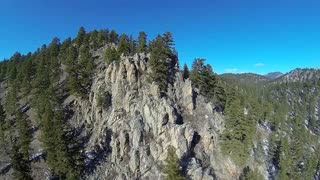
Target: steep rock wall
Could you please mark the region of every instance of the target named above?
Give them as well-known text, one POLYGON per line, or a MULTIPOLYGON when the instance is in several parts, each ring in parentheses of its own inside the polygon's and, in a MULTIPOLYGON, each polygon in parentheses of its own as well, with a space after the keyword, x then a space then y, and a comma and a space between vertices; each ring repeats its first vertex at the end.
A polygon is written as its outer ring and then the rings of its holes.
POLYGON ((181 167, 186 176, 192 179, 220 179, 231 178, 230 174, 237 171, 233 163, 224 159, 219 152, 218 143, 219 134, 223 131, 224 123, 223 116, 213 110, 213 105, 205 102, 205 98, 201 96, 193 89, 189 80, 183 80, 180 72, 176 73, 174 84, 169 85, 167 96, 162 97, 158 87, 155 83, 149 84, 148 79, 148 73, 152 73, 147 63, 149 56, 142 54, 137 54, 132 57, 122 57, 121 62, 107 65, 99 63, 98 68, 88 100, 67 100, 65 105, 73 108, 74 113, 71 121, 86 127, 85 133, 89 138, 86 151, 88 156, 87 163, 100 161, 97 163, 92 163, 94 167, 87 179, 163 179, 164 175, 161 170, 164 160, 167 156, 167 148, 172 145, 176 150, 177 155, 181 158, 181 167), (99 106, 97 100, 102 88, 104 96, 107 105, 99 106), (106 154, 101 157, 101 153, 106 154))

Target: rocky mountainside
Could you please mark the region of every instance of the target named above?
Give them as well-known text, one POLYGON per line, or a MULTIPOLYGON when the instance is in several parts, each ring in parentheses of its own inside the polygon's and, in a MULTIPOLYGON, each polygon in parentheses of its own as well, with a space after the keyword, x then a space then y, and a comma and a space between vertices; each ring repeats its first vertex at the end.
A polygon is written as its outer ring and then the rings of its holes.
POLYGON ((193 179, 212 179, 217 176, 223 178, 229 176, 229 172, 222 171, 229 164, 220 156, 212 156, 219 154, 218 143, 219 134, 223 131, 223 115, 214 111, 211 103, 205 103, 203 96, 197 96, 189 80, 183 81, 180 73, 176 73, 176 79, 173 86, 169 87, 168 97, 160 97, 159 86, 147 83, 147 74, 150 70, 147 63, 149 58, 143 54, 137 54, 132 57, 124 57, 120 64, 113 63, 108 66, 102 64, 98 65, 98 71, 92 85, 89 101, 71 101, 70 105, 75 111, 71 121, 82 123, 87 127, 86 132, 91 134, 87 147, 88 161, 102 161, 100 165, 94 168, 93 172, 86 177, 90 179, 163 179, 161 168, 163 162, 167 156, 167 146, 173 146, 176 150, 177 154, 182 160, 184 172, 193 179), (96 99, 100 88, 104 89, 104 93, 110 95, 111 99, 110 105, 104 108, 97 105, 96 99), (106 159, 98 160, 100 151, 106 149, 106 159))
POLYGON ((318 80, 320 77, 320 69, 304 69, 298 68, 294 70, 293 70, 286 74, 281 77, 278 81, 282 83, 289 82, 302 82, 307 81, 318 80))
MULTIPOLYGON (((130 56, 120 56, 120 63, 106 64, 103 59, 103 53, 106 46, 93 53, 96 67, 92 85, 89 92, 89 99, 77 98, 71 95, 64 98, 62 105, 67 114, 68 120, 86 140, 85 145, 85 161, 86 167, 81 179, 164 179, 163 163, 167 156, 169 146, 173 146, 179 158, 183 174, 191 179, 232 179, 240 176, 242 169, 236 166, 229 157, 225 157, 221 154, 219 146, 219 138, 224 129, 224 115, 214 110, 215 106, 200 95, 197 89, 192 88, 192 84, 189 79, 183 80, 181 73, 177 71, 174 75, 174 83, 168 87, 167 96, 163 97, 157 84, 148 82, 148 74, 153 73, 149 66, 150 54, 141 53, 130 56), (103 105, 99 105, 98 98, 102 92, 104 100, 103 105)), ((42 179, 49 178, 50 171, 45 162, 45 153, 40 142, 41 132, 35 129, 31 146, 32 175, 34 179, 42 179)), ((12 170, 9 157, 2 153, 0 167, 0 179, 12 179, 12 170)), ((32 122, 36 119, 36 110, 30 107, 30 103, 21 99, 22 108, 32 122)), ((1 101, 5 102, 5 93, 8 89, 7 81, 2 81, 1 86, 1 101)), ((60 77, 62 85, 67 75, 64 70, 60 77)), ((266 170, 262 167, 261 172, 266 174, 266 170)))
POLYGON ((273 80, 278 78, 282 76, 284 74, 280 72, 273 72, 269 73, 265 75, 263 75, 269 79, 273 80))

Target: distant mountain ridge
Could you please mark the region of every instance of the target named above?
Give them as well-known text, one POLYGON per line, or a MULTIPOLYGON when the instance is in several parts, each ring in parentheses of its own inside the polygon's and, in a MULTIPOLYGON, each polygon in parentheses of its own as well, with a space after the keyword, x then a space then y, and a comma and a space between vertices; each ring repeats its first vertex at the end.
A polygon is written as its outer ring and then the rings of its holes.
POLYGON ((284 75, 280 78, 279 77, 278 82, 282 83, 289 82, 297 82, 312 81, 316 81, 320 79, 320 69, 312 68, 297 68, 284 75))
POLYGON ((316 81, 320 79, 320 69, 314 68, 297 68, 293 70, 285 74, 284 74, 280 72, 273 72, 263 75, 261 75, 253 73, 247 73, 235 74, 229 73, 221 74, 220 76, 225 79, 230 79, 237 80, 241 82, 251 83, 268 82, 282 83, 295 82, 316 81))
POLYGON ((223 78, 228 79, 233 79, 241 81, 240 82, 250 83, 254 82, 253 83, 265 82, 270 80, 266 77, 258 74, 252 73, 247 73, 237 74, 227 73, 225 74, 219 75, 223 78))
POLYGON ((283 73, 279 72, 273 72, 263 75, 269 79, 274 80, 272 79, 276 79, 284 75, 283 73))

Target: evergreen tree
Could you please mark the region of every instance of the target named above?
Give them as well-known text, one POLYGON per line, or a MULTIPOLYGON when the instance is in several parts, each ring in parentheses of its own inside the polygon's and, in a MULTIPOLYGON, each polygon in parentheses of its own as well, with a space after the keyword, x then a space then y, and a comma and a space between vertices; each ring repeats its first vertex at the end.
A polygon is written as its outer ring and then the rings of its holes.
POLYGON ((14 64, 14 66, 11 70, 9 76, 9 80, 8 78, 9 84, 10 84, 14 83, 17 78, 18 73, 17 70, 16 66, 14 64))
POLYGON ((13 56, 10 58, 10 62, 11 62, 13 66, 11 66, 10 71, 11 69, 12 68, 17 66, 14 65, 17 65, 20 61, 22 57, 22 56, 19 52, 15 52, 13 56))
POLYGON ((49 57, 57 57, 59 55, 60 47, 60 39, 58 37, 54 37, 48 47, 48 48, 49 57))
POLYGON ((189 78, 189 73, 190 75, 189 69, 187 65, 188 64, 184 64, 183 71, 183 78, 184 80, 189 78))
MULTIPOLYGON (((175 44, 174 43, 173 36, 171 32, 165 32, 163 35, 163 45, 164 43, 163 49, 163 53, 165 54, 169 61, 168 63, 169 69, 170 77, 175 75, 176 70, 179 70, 179 67, 178 54, 174 47, 175 44)), ((171 81, 170 79, 170 83, 173 83, 172 79, 171 81)))
POLYGON ((31 167, 29 159, 25 159, 23 154, 20 152, 19 147, 17 144, 16 139, 14 139, 12 143, 13 144, 11 152, 11 162, 13 170, 13 177, 18 180, 32 180, 31 173, 31 167))
POLYGON ((145 53, 147 50, 147 46, 146 44, 147 40, 147 36, 145 32, 144 31, 140 31, 142 32, 139 32, 138 43, 137 52, 140 53, 145 53))
POLYGON ((31 142, 32 136, 30 130, 30 124, 27 119, 23 118, 22 114, 20 110, 20 107, 18 103, 18 99, 17 94, 15 94, 16 96, 15 100, 16 99, 17 101, 14 102, 14 108, 11 115, 14 115, 15 119, 15 123, 17 126, 16 130, 10 126, 10 133, 11 145, 10 143, 11 149, 10 154, 11 162, 13 170, 13 175, 16 179, 20 179, 22 180, 27 179, 32 179, 31 176, 31 163, 29 159, 30 144, 31 142))
POLYGON ((226 128, 222 136, 223 141, 222 146, 222 152, 226 155, 230 155, 232 158, 238 165, 243 166, 247 161, 250 155, 252 147, 252 143, 255 127, 254 121, 251 118, 244 116, 243 109, 240 104, 240 100, 239 95, 235 89, 231 89, 228 93, 226 102, 225 113, 227 115, 225 124, 226 128))
POLYGON ((80 70, 78 63, 78 53, 77 49, 73 46, 71 46, 68 50, 66 56, 66 70, 68 74, 67 83, 67 88, 71 94, 77 94, 78 90, 82 88, 80 86, 79 88, 78 73, 79 68, 80 70))
POLYGON ((95 50, 99 47, 98 33, 100 33, 96 30, 93 30, 93 31, 89 33, 90 39, 89 37, 90 47, 95 50))
POLYGON ((32 88, 32 78, 34 77, 36 69, 35 68, 34 59, 35 55, 33 55, 25 61, 23 67, 23 69, 21 70, 23 74, 23 78, 21 84, 21 89, 22 97, 26 97, 30 92, 32 88))
POLYGON ((80 47, 86 40, 87 36, 86 38, 86 32, 83 26, 82 25, 79 29, 77 36, 75 40, 76 43, 78 48, 80 48, 80 47))
POLYGON ((204 65, 205 59, 201 58, 198 58, 194 59, 194 60, 192 64, 192 70, 190 76, 190 78, 194 87, 199 88, 201 87, 202 79, 201 72, 203 71, 205 64, 204 65))
POLYGON ((94 71, 94 66, 95 66, 93 58, 89 48, 89 42, 85 40, 84 40, 81 47, 78 56, 78 49, 73 46, 69 47, 69 48, 65 56, 66 56, 66 69, 68 73, 67 84, 68 89, 70 93, 80 97, 86 97, 88 91, 91 85, 91 83, 94 71))
POLYGON ((67 49, 71 46, 71 42, 72 42, 70 37, 69 37, 65 39, 62 43, 60 47, 60 52, 64 52, 63 53, 67 51, 69 50, 67 49))
POLYGON ((14 115, 18 107, 17 105, 18 97, 17 99, 18 95, 18 91, 16 83, 14 83, 8 87, 9 90, 7 96, 6 94, 5 107, 5 111, 7 116, 9 116, 14 115))
POLYGON ((290 179, 288 175, 289 175, 289 167, 291 166, 290 162, 289 151, 289 143, 287 138, 283 138, 281 141, 281 150, 280 159, 279 163, 280 171, 278 175, 281 180, 283 179, 284 180, 290 179))
POLYGON ((19 110, 16 115, 16 120, 18 135, 18 143, 20 150, 21 154, 22 154, 25 161, 29 161, 30 144, 32 140, 31 127, 31 123, 19 110))
POLYGON ((205 59, 201 58, 196 58, 193 62, 192 66, 192 70, 190 74, 190 79, 192 82, 193 86, 199 89, 201 94, 207 97, 209 101, 213 102, 215 105, 219 106, 223 109, 225 105, 226 97, 225 91, 221 84, 219 83, 219 79, 217 75, 213 72, 213 68, 209 64, 205 65, 205 59))
POLYGON ((98 39, 98 42, 99 46, 103 46, 104 45, 108 42, 109 42, 109 30, 107 29, 103 29, 99 31, 97 39, 98 39))
POLYGON ((258 169, 249 169, 249 171, 243 176, 244 177, 240 176, 239 180, 261 180, 265 178, 256 170, 258 169))
POLYGON ((99 107, 104 107, 105 103, 105 96, 104 92, 105 94, 104 90, 106 89, 100 87, 99 90, 99 91, 96 98, 98 108, 99 107))
POLYGON ((107 63, 108 64, 114 61, 118 62, 120 60, 120 56, 116 49, 114 47, 108 46, 105 51, 104 56, 104 58, 107 63))
POLYGON ((120 39, 119 37, 118 52, 120 56, 122 53, 126 56, 127 55, 129 55, 130 51, 130 45, 128 37, 126 34, 121 34, 120 39))
POLYGON ((80 51, 80 57, 78 73, 79 77, 78 80, 80 84, 81 89, 78 89, 78 94, 82 95, 80 96, 85 96, 87 93, 91 85, 92 78, 94 70, 94 62, 92 56, 92 55, 89 50, 89 48, 87 44, 84 44, 80 51))
POLYGON ((60 50, 60 41, 56 36, 49 45, 48 50, 49 56, 48 54, 49 60, 49 67, 50 73, 49 71, 50 80, 50 84, 52 84, 52 86, 57 85, 59 81, 59 77, 61 73, 60 66, 59 56, 60 50))
POLYGON ((116 31, 115 30, 111 30, 110 35, 109 33, 109 38, 108 38, 110 43, 113 43, 117 45, 119 41, 118 37, 120 36, 116 33, 116 31))
POLYGON ((80 146, 76 146, 73 140, 74 136, 68 137, 69 126, 64 119, 63 110, 60 106, 52 91, 47 91, 47 94, 42 99, 45 103, 45 109, 42 118, 43 123, 41 130, 41 141, 43 145, 44 149, 47 154, 47 158, 46 161, 52 172, 53 176, 58 177, 62 179, 78 179, 83 166, 83 160, 81 153, 82 151, 80 146))
POLYGON ((69 49, 71 45, 71 39, 70 37, 66 39, 62 42, 62 43, 60 47, 60 49, 59 58, 61 59, 61 63, 66 64, 67 64, 67 57, 69 49))
POLYGON ((306 178, 306 179, 310 179, 314 178, 315 174, 316 174, 317 166, 319 162, 319 157, 316 157, 318 156, 310 153, 309 155, 309 152, 306 156, 306 165, 304 169, 303 174, 302 176, 306 178))
POLYGON ((166 57, 172 58, 173 54, 172 48, 173 50, 174 42, 173 37, 171 32, 165 32, 163 35, 163 41, 164 47, 163 45, 164 51, 164 53, 168 56, 166 57))
POLYGON ((129 40, 129 53, 130 55, 134 55, 136 53, 136 49, 137 47, 136 46, 136 42, 132 36, 133 35, 130 35, 129 40))
POLYGON ((50 87, 50 74, 49 68, 47 62, 43 59, 38 59, 38 61, 36 73, 36 77, 34 83, 34 87, 38 90, 34 92, 37 94, 37 92, 42 90, 47 89, 50 87))
POLYGON ((6 141, 5 136, 6 127, 5 125, 6 121, 5 123, 6 116, 2 105, 0 103, 0 147, 4 147, 5 141, 6 141))
POLYGON ((163 39, 159 34, 154 41, 152 45, 153 46, 151 51, 150 54, 150 65, 153 71, 153 72, 150 76, 151 81, 154 81, 159 84, 160 90, 165 93, 168 85, 168 75, 169 69, 167 59, 168 58, 165 51, 164 47, 164 43, 163 39))
POLYGON ((4 79, 7 75, 7 67, 8 61, 7 60, 3 60, 1 63, 1 70, 0 77, 0 81, 3 81, 4 79))
POLYGON ((55 175, 60 175, 60 168, 62 169, 67 168, 64 162, 66 161, 61 161, 61 157, 67 159, 66 150, 62 151, 61 152, 61 147, 57 147, 57 144, 61 145, 62 138, 61 133, 57 134, 56 135, 56 130, 61 132, 61 129, 56 129, 57 127, 61 128, 58 123, 59 121, 56 120, 55 112, 52 111, 53 107, 48 103, 46 103, 47 100, 44 96, 43 99, 45 106, 44 112, 42 115, 42 120, 41 137, 40 139, 44 148, 44 151, 47 153, 46 162, 50 168, 54 176, 55 175))
POLYGON ((164 172, 166 175, 166 179, 169 180, 181 180, 185 179, 182 175, 181 177, 179 161, 178 156, 177 156, 174 148, 170 146, 168 149, 168 153, 167 157, 165 161, 164 172))

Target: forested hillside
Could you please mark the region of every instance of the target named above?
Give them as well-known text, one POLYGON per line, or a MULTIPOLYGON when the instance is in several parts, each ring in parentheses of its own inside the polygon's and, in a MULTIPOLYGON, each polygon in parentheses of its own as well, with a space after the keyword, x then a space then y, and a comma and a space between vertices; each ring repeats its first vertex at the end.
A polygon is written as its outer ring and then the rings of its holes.
POLYGON ((245 83, 237 81, 238 77, 236 77, 232 80, 228 77, 224 77, 228 85, 231 84, 237 88, 243 103, 241 107, 243 107, 248 116, 253 115, 254 124, 255 124, 252 154, 256 158, 261 159, 263 163, 267 163, 269 175, 269 179, 319 179, 319 173, 319 102, 320 98, 319 89, 319 70, 315 69, 298 69, 284 75, 276 80, 262 81, 258 84, 250 78, 246 79, 245 83), (296 75, 297 71, 301 74, 298 81, 296 75), (293 77, 292 79, 287 77, 293 77))
POLYGON ((34 52, 23 55, 18 52, 0 63, 0 145, 0 179, 149 179, 153 178, 162 179, 320 179, 319 113, 320 103, 320 72, 316 69, 298 69, 275 79, 253 74, 232 75, 234 74, 217 75, 210 64, 205 64, 205 59, 195 58, 190 68, 186 65, 180 68, 178 54, 174 47, 174 40, 170 31, 158 35, 152 40, 148 40, 145 32, 141 31, 136 39, 131 35, 119 34, 114 30, 103 29, 86 32, 82 26, 74 39, 68 38, 61 42, 56 36, 48 45, 44 45, 34 52))

